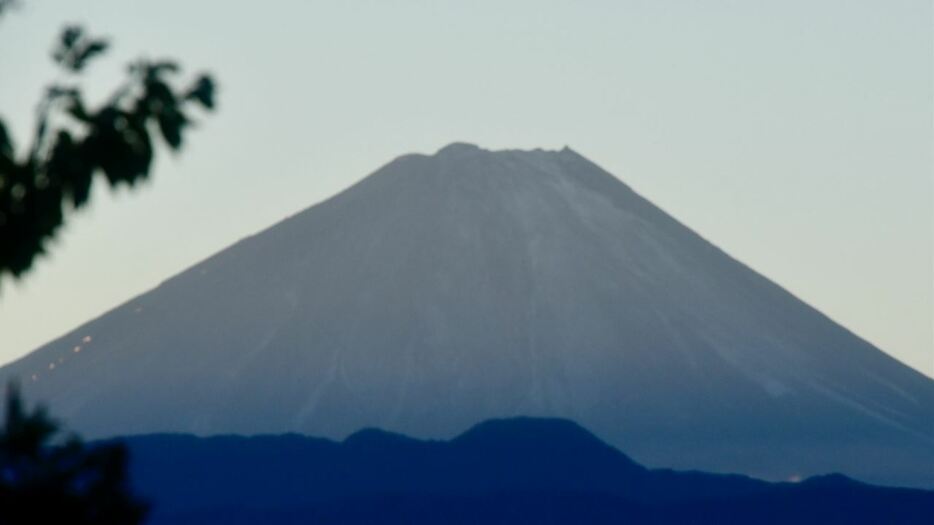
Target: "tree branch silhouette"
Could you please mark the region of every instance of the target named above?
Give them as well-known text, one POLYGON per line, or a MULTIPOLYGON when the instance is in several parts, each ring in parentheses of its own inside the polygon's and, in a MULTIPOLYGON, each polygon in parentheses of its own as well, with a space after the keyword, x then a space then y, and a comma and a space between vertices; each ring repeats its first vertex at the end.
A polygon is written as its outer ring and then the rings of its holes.
POLYGON ((50 418, 41 406, 29 412, 25 409, 17 387, 12 382, 7 389, 5 418, 0 433, 0 524, 68 523, 78 525, 128 525, 141 523, 147 513, 147 505, 133 495, 128 486, 126 448, 120 442, 111 442, 86 445, 75 435, 62 436, 57 423, 50 418))
MULTIPOLYGON (((0 280, 7 273, 17 278, 30 269, 37 257, 47 251, 48 244, 64 223, 69 213, 87 205, 96 175, 101 174, 110 186, 133 185, 148 178, 160 135, 170 150, 179 150, 193 122, 189 116, 191 108, 197 106, 209 111, 215 108, 215 82, 209 74, 198 75, 183 88, 174 87, 172 80, 179 75, 181 67, 172 60, 139 60, 129 66, 127 79, 103 105, 90 109, 84 101, 78 79, 92 62, 108 51, 109 41, 89 35, 81 26, 72 25, 63 29, 51 57, 67 77, 68 82, 55 82, 46 89, 40 100, 35 131, 25 155, 18 155, 16 145, 4 122, 0 118, 0 280)), ((0 0, 0 15, 13 4, 10 0, 0 0)))

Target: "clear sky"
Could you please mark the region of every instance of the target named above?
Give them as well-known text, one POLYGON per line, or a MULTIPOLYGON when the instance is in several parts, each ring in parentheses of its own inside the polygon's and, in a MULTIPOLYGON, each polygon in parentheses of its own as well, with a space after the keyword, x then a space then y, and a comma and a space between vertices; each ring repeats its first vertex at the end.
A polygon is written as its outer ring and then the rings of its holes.
POLYGON ((97 190, 90 208, 73 219, 45 258, 20 283, 4 282, 0 296, 0 363, 10 361, 241 238, 337 192, 401 153, 432 152, 452 141, 473 142, 490 149, 570 146, 604 167, 708 239, 902 361, 934 377, 934 134, 932 4, 929 0, 834 0, 352 1, 23 0, 23 7, 0 20, 0 113, 21 141, 30 131, 38 93, 56 74, 47 56, 61 25, 75 21, 113 39, 114 52, 91 68, 85 88, 101 97, 117 82, 127 61, 140 55, 178 57, 191 71, 207 68, 221 81, 220 112, 202 121, 182 155, 159 157, 152 182, 135 192, 97 190))

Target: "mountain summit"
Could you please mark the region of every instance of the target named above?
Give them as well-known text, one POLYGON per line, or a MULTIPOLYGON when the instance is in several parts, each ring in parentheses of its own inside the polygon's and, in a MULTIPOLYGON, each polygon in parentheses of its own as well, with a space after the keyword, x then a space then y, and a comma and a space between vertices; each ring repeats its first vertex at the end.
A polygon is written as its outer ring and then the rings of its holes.
POLYGON ((427 438, 451 437, 481 420, 519 415, 570 418, 641 462, 660 466, 738 472, 777 480, 836 471, 870 482, 934 487, 934 381, 896 361, 701 238, 575 151, 489 151, 467 144, 451 144, 433 155, 402 155, 342 193, 239 242, 1 370, 0 377, 19 376, 28 395, 49 402, 53 411, 78 430, 94 436, 173 431, 203 434, 300 432, 339 439, 367 426, 427 438))

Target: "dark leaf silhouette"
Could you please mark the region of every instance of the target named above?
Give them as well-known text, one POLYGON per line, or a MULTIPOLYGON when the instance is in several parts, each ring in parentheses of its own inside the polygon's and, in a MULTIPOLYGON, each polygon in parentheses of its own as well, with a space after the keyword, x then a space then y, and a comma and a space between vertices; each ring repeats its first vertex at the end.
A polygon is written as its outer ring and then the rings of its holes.
POLYGON ((18 0, 0 0, 0 16, 2 16, 9 8, 14 7, 18 5, 18 0))
POLYGON ((57 423, 51 419, 42 407, 27 411, 16 387, 11 384, 8 388, 4 423, 0 433, 0 524, 65 523, 78 524, 127 525, 141 523, 147 512, 147 506, 135 497, 128 487, 127 464, 128 455, 123 443, 111 442, 104 444, 86 445, 75 435, 62 436, 57 423))
POLYGON ((59 44, 54 50, 52 55, 55 62, 67 70, 74 72, 81 72, 89 61, 96 56, 101 54, 110 46, 106 40, 87 37, 83 28, 79 26, 67 26, 63 31, 60 37, 59 44))
POLYGON ((60 40, 62 49, 67 51, 72 49, 82 37, 84 33, 83 29, 79 26, 66 26, 62 33, 60 40))
POLYGON ((202 104, 201 105, 207 109, 214 109, 214 83, 211 77, 206 75, 204 75, 199 78, 194 86, 190 89, 185 98, 191 100, 195 100, 202 104))
POLYGON ((182 141, 182 129, 187 125, 187 120, 182 112, 175 110, 162 112, 159 116, 158 119, 160 129, 167 143, 174 149, 180 148, 182 141))
POLYGON ((103 40, 97 40, 89 43, 78 53, 75 59, 75 69, 78 70, 82 69, 89 60, 95 56, 104 52, 107 48, 109 44, 103 40))
MULTIPOLYGON (((161 59, 153 61, 139 60, 130 65, 128 78, 102 106, 95 108, 86 105, 80 88, 73 83, 56 83, 47 88, 39 106, 39 115, 33 139, 25 158, 18 159, 12 139, 0 120, 0 278, 7 273, 17 277, 27 271, 62 225, 71 209, 81 208, 88 203, 96 174, 103 174, 109 185, 133 185, 148 177, 157 147, 151 133, 156 129, 171 150, 181 149, 191 122, 186 113, 187 106, 198 105, 210 110, 215 107, 215 84, 211 76, 201 75, 190 88, 182 90, 174 88, 169 78, 182 70, 174 60, 161 59)), ((91 37, 83 27, 74 25, 63 30, 52 53, 54 61, 71 74, 80 74, 93 59, 105 53, 109 46, 107 40, 91 37)), ((9 4, 0 2, 0 11, 9 4)))
MULTIPOLYGON (((8 162, 12 159, 13 145, 5 126, 1 120, 0 123, 0 162, 8 162)), ((0 169, 2 169, 2 164, 0 164, 0 169)))
POLYGON ((169 60, 161 60, 148 66, 147 71, 152 79, 158 79, 163 73, 174 73, 179 71, 180 67, 176 62, 169 60))

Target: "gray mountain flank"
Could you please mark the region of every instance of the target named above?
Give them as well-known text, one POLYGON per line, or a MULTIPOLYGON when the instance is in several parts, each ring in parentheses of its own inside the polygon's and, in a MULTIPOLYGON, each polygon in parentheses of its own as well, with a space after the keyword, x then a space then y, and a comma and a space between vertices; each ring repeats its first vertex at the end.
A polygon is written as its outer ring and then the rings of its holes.
POLYGON ((201 434, 299 432, 338 439, 368 426, 425 438, 451 438, 481 420, 519 415, 570 418, 646 465, 749 474, 775 480, 837 471, 873 483, 934 487, 934 382, 875 348, 697 235, 575 151, 490 151, 454 143, 431 156, 410 154, 396 159, 342 193, 239 242, 0 370, 0 379, 18 375, 28 396, 48 402, 53 413, 89 437, 158 432, 187 432, 201 434))

